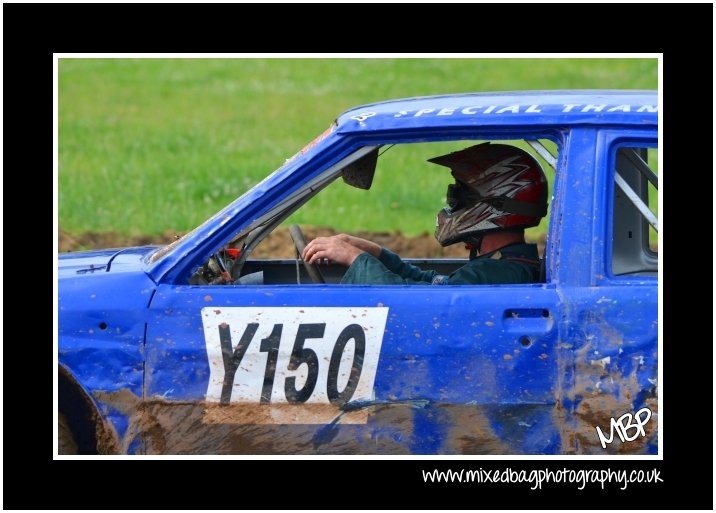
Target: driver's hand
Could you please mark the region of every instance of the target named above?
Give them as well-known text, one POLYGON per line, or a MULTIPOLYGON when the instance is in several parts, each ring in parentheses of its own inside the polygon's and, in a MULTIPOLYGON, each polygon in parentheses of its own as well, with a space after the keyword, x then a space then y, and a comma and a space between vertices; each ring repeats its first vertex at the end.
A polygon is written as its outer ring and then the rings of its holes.
POLYGON ((364 250, 351 244, 339 235, 327 237, 317 237, 307 244, 303 252, 302 259, 309 264, 314 264, 335 263, 350 266, 353 262, 364 250))

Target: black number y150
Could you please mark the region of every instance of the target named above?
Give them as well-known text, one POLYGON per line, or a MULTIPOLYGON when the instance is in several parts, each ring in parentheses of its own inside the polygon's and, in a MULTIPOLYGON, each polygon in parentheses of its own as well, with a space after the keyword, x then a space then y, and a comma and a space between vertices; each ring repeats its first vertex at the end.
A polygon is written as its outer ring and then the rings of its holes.
MULTIPOLYGON (((352 324, 345 327, 338 336, 331 353, 327 376, 326 391, 330 403, 339 406, 350 401, 358 385, 362 371, 366 347, 366 340, 363 328, 357 324, 352 324), (347 382, 342 391, 338 389, 340 365, 347 345, 351 340, 355 341, 354 355, 347 382)), ((289 403, 298 404, 309 400, 315 389, 319 373, 319 358, 315 351, 304 346, 307 339, 323 339, 326 323, 308 323, 299 325, 287 369, 295 372, 303 364, 307 365, 306 381, 301 389, 296 389, 296 376, 286 377, 284 388, 286 399, 289 403)), ((259 323, 248 324, 237 346, 233 348, 230 326, 224 323, 219 326, 220 341, 224 366, 224 376, 220 404, 229 404, 237 370, 253 338, 258 330, 259 323)), ((267 353, 267 358, 260 398, 260 403, 270 403, 273 390, 279 351, 284 324, 275 324, 270 334, 260 342, 259 351, 267 353)))

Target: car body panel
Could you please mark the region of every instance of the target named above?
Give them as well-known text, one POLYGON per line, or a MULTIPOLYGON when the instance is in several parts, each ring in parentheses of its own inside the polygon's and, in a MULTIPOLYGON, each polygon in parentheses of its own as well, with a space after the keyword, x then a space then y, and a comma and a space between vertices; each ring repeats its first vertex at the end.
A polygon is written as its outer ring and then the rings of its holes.
MULTIPOLYGON (((475 301, 476 287, 442 287, 435 290, 427 286, 363 287, 309 285, 305 286, 225 287, 160 287, 153 301, 147 335, 147 396, 170 398, 180 390, 182 400, 199 401, 205 399, 210 371, 207 359, 207 344, 197 308, 220 311, 242 305, 263 310, 268 324, 261 322, 246 355, 256 359, 238 372, 234 387, 254 388, 253 397, 236 403, 235 416, 225 412, 222 423, 234 424, 235 435, 256 429, 255 424, 304 424, 301 431, 319 439, 322 427, 333 424, 337 431, 346 423, 357 437, 371 439, 390 427, 367 418, 355 425, 344 417, 345 411, 393 408, 394 420, 404 428, 413 424, 417 414, 423 433, 406 434, 391 443, 391 452, 408 453, 454 452, 458 449, 435 434, 449 427, 433 414, 421 417, 426 411, 448 411, 468 405, 470 409, 510 405, 521 411, 525 406, 554 408, 556 394, 555 322, 551 316, 557 314, 557 296, 554 289, 538 285, 487 288, 476 292, 490 296, 489 306, 475 301), (305 404, 288 404, 281 375, 274 381, 272 401, 262 404, 258 397, 268 355, 258 352, 258 343, 280 319, 285 326, 281 341, 279 368, 290 353, 294 334, 287 328, 295 306, 300 312, 308 303, 326 312, 330 310, 348 311, 367 332, 369 324, 361 324, 360 313, 369 308, 386 309, 387 319, 378 360, 372 395, 335 406, 323 401, 304 403, 316 407, 309 418, 299 416, 305 404), (269 313, 278 304, 286 315, 269 313), (252 374, 260 379, 252 383, 249 378, 252 374), (260 373, 252 372, 251 366, 259 367, 260 373)), ((339 324, 333 332, 339 332, 349 322, 313 312, 304 322, 327 323, 326 336, 317 337, 312 346, 321 357, 318 368, 329 366, 328 359, 336 337, 328 335, 333 321, 339 324), (328 344, 329 348, 321 352, 318 347, 328 344)), ((203 448, 208 447, 215 425, 211 420, 198 421, 192 417, 193 428, 205 430, 203 448)), ((547 448, 515 445, 510 452, 542 452, 547 448)), ((326 371, 320 373, 317 390, 325 385, 326 371)), ((540 430, 555 431, 553 423, 542 423, 540 430)), ((219 451, 224 441, 216 440, 212 451, 219 451)), ((182 439, 174 440, 177 447, 184 447, 182 439)), ((301 442, 296 441, 295 451, 301 452, 301 442)), ((233 338, 236 346, 242 330, 233 338)), ((370 361, 366 354, 363 372, 370 361)))
POLYGON ((58 336, 59 340, 58 363, 67 369, 68 374, 87 391, 89 396, 96 400, 98 410, 111 421, 119 435, 123 436, 128 425, 127 409, 120 405, 103 402, 101 398, 109 394, 132 395, 139 398, 143 397, 144 369, 144 348, 147 310, 156 286, 143 271, 138 269, 136 258, 132 258, 134 271, 125 270, 130 264, 113 266, 114 271, 106 272, 106 263, 115 252, 108 253, 92 252, 93 257, 80 255, 79 259, 61 258, 62 263, 68 260, 74 262, 61 273, 58 300, 58 336), (101 267, 99 271, 85 272, 89 267, 83 265, 94 259, 101 267), (78 268, 76 262, 84 262, 78 268))

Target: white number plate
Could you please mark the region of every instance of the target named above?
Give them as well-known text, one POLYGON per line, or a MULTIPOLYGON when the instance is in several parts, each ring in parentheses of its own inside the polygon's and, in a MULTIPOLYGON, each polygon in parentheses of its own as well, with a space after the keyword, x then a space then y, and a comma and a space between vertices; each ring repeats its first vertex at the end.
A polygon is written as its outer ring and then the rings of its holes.
MULTIPOLYGON (((336 307, 208 307, 202 309, 202 319, 210 371, 206 400, 224 405, 236 403, 252 403, 260 405, 330 405, 332 412, 349 401, 367 401, 373 399, 373 389, 388 312, 388 307, 356 308, 336 307)), ((297 417, 296 422, 305 422, 297 417)))

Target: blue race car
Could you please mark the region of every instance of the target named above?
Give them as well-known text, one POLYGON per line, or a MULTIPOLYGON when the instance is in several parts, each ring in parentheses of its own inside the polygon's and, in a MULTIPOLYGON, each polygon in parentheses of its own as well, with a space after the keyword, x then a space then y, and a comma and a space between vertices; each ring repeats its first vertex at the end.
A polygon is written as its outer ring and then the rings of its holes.
MULTIPOLYGON (((79 252, 59 255, 57 383, 58 454, 103 454, 658 454, 658 249, 653 242, 659 225, 656 217, 658 100, 653 91, 543 91, 448 95, 381 102, 349 110, 267 178, 180 239, 168 245, 79 252), (263 240, 327 187, 379 188, 379 174, 393 172, 383 160, 413 154, 436 155, 479 143, 495 141, 520 146, 554 172, 541 283, 477 285, 358 285, 341 283, 346 266, 317 266, 299 259, 259 259, 252 256, 263 240)), ((466 263, 462 258, 405 260, 445 276, 466 263)), ((306 242, 299 227, 290 229, 299 255, 306 242)), ((413 173, 448 173, 428 164, 413 173)))

